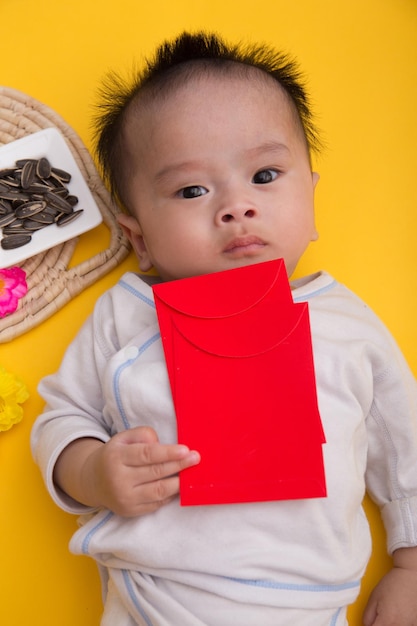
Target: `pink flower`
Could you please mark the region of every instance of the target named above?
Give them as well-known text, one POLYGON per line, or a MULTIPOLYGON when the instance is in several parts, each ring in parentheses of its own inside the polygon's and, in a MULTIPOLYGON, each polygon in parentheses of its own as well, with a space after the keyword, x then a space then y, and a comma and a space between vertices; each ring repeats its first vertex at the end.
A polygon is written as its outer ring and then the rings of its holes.
POLYGON ((26 281, 26 273, 19 267, 15 266, 7 269, 0 269, 0 317, 3 317, 15 311, 18 305, 18 300, 26 294, 28 289, 26 281))

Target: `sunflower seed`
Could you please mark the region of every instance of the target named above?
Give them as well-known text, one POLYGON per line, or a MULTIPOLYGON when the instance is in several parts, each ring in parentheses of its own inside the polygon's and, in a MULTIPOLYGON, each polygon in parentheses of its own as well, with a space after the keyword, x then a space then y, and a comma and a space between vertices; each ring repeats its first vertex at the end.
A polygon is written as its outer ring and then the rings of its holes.
POLYGON ((78 218, 82 214, 83 210, 84 209, 80 209, 69 214, 64 214, 58 218, 57 222, 56 222, 58 226, 63 226, 70 223, 71 222, 78 218))
POLYGON ((73 207, 77 205, 78 203, 78 197, 74 195, 70 195, 66 196, 66 201, 73 207))
POLYGON ((21 184, 20 175, 18 176, 5 178, 3 181, 8 187, 10 190, 15 191, 21 188, 21 184))
POLYGON ((10 225, 3 228, 3 234, 4 236, 8 235, 17 234, 29 234, 27 229, 23 226, 23 224, 18 221, 11 223, 10 225))
POLYGON ((25 163, 22 169, 21 178, 21 185, 24 190, 28 189, 34 180, 36 173, 36 161, 29 161, 25 163))
POLYGON ((41 181, 43 182, 33 182, 26 190, 26 192, 32 195, 33 194, 44 194, 51 191, 51 187, 47 184, 46 185, 46 181, 41 181))
POLYGON ((13 211, 12 213, 8 213, 0 217, 0 228, 7 226, 16 220, 16 217, 13 211))
POLYGON ((36 173, 38 177, 42 179, 46 179, 50 176, 51 172, 51 166, 48 159, 45 157, 43 157, 38 160, 36 167, 36 173))
POLYGON ((11 202, 7 200, 3 199, 0 199, 0 208, 2 213, 9 213, 13 211, 13 207, 11 202))
POLYGON ((63 213, 54 207, 47 205, 46 206, 43 212, 54 217, 58 217, 63 213))
POLYGON ((4 215, 12 212, 12 209, 7 206, 4 201, 0 200, 0 215, 4 215))
POLYGON ((52 193, 56 194, 55 195, 65 199, 67 199, 69 195, 69 193, 68 189, 64 186, 60 187, 58 187, 51 189, 52 193))
POLYGON ((51 175, 50 176, 47 180, 49 185, 51 186, 51 190, 55 191, 58 190, 63 189, 67 189, 64 182, 51 171, 51 175))
POLYGON ((15 170, 15 168, 8 168, 0 170, 0 179, 6 178, 14 174, 15 170))
POLYGON ((18 193, 20 192, 18 191, 12 191, 11 189, 3 190, 1 184, 0 186, 0 198, 3 199, 7 200, 24 199, 28 200, 30 195, 18 193))
POLYGON ((46 226, 47 225, 53 224, 55 220, 55 216, 48 213, 44 211, 40 212, 32 215, 31 220, 38 223, 42 224, 46 226))
POLYGON ((27 231, 31 232, 39 230, 45 227, 45 224, 42 223, 32 218, 29 218, 24 220, 23 225, 26 231, 27 231))
POLYGON ((60 210, 61 211, 67 213, 72 213, 73 209, 70 203, 60 196, 49 191, 45 193, 45 199, 49 205, 60 210))
POLYGON ((26 159, 21 159, 16 161, 16 164, 17 168, 23 168, 24 165, 28 162, 32 161, 36 161, 36 159, 28 158, 24 158, 26 159))
POLYGON ((2 248, 5 250, 9 250, 17 248, 25 245, 30 242, 32 238, 30 234, 18 234, 14 235, 8 235, 3 238, 0 243, 2 248))
POLYGON ((66 183, 70 182, 71 178, 71 174, 67 172, 66 171, 55 167, 51 167, 51 174, 55 175, 58 179, 65 183, 66 183))
POLYGON ((22 219, 32 217, 38 213, 44 210, 46 206, 46 202, 42 201, 31 201, 23 204, 16 209, 15 213, 16 217, 22 219))

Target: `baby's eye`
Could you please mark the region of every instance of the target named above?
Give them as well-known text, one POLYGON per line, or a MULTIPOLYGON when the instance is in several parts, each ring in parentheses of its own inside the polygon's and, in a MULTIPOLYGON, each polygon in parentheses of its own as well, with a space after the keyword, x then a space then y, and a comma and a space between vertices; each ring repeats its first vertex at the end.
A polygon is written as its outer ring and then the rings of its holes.
POLYGON ((255 174, 252 180, 253 184, 266 184, 271 182, 275 180, 278 176, 278 171, 277 171, 273 169, 263 169, 265 170, 261 170, 255 174))
POLYGON ((198 185, 194 185, 196 186, 189 186, 182 189, 178 192, 178 195, 183 198, 190 199, 199 197, 208 193, 208 191, 205 187, 198 185))

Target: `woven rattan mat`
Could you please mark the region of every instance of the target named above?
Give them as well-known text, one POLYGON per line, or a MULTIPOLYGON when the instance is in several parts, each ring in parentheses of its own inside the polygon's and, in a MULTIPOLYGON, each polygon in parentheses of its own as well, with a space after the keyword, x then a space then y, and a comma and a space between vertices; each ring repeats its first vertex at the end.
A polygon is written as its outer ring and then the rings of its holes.
POLYGON ((7 87, 0 87, 0 146, 25 136, 49 127, 56 127, 64 137, 77 163, 102 214, 104 223, 110 231, 110 246, 72 268, 68 268, 78 240, 72 239, 34 256, 19 264, 26 273, 28 292, 20 301, 16 311, 0 319, 0 343, 9 341, 36 326, 49 317, 82 291, 121 262, 127 255, 130 249, 129 244, 115 218, 117 209, 103 183, 88 151, 76 132, 55 112, 45 105, 23 93, 7 87))

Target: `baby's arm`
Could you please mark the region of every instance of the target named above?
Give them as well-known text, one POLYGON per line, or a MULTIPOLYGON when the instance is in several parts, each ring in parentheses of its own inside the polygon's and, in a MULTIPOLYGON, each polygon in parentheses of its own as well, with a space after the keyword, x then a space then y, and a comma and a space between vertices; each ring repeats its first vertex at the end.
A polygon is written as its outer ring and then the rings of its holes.
POLYGON ((415 626, 417 622, 417 547, 403 548, 396 550, 393 554, 393 567, 383 578, 375 588, 371 595, 363 617, 364 626, 415 626))
POLYGON ((179 493, 179 483, 178 472, 199 462, 199 454, 179 444, 161 445, 154 430, 148 427, 137 427, 117 434, 106 443, 94 438, 84 438, 76 440, 67 446, 58 458, 54 472, 54 481, 58 487, 75 500, 88 506, 96 507, 103 506, 120 515, 127 517, 140 516, 154 511, 174 498, 179 493))

